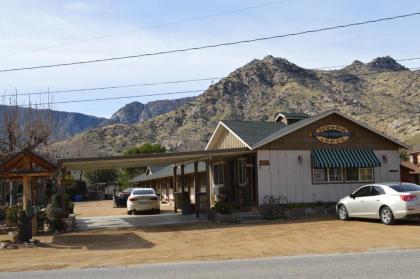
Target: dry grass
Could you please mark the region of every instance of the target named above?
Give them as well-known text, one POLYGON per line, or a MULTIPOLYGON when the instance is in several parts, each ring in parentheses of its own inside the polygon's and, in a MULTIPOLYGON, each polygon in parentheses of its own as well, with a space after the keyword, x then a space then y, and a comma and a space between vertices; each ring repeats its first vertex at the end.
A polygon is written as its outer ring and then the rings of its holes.
POLYGON ((280 222, 268 224, 250 225, 220 226, 212 224, 201 224, 165 227, 153 227, 141 229, 103 230, 80 232, 58 235, 37 237, 44 242, 46 247, 28 248, 13 250, 1 250, 0 255, 0 271, 10 271, 65 268, 79 268, 103 266, 122 266, 146 263, 200 260, 215 260, 286 255, 311 254, 366 251, 372 249, 413 249, 420 248, 420 224, 407 222, 394 226, 386 226, 374 221, 356 221, 344 222, 333 220, 307 220, 306 221, 280 222))

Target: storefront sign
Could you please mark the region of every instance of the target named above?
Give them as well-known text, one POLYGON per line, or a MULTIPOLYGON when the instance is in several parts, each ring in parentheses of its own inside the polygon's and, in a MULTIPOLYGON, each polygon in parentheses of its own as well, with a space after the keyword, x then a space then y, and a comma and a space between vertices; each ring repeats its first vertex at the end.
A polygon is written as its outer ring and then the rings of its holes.
POLYGON ((268 160, 259 160, 259 166, 269 166, 270 165, 270 161, 268 160))
POLYGON ((315 137, 320 141, 327 144, 339 144, 344 142, 348 140, 351 135, 351 133, 345 128, 341 126, 337 125, 325 125, 318 128, 313 135, 315 137))

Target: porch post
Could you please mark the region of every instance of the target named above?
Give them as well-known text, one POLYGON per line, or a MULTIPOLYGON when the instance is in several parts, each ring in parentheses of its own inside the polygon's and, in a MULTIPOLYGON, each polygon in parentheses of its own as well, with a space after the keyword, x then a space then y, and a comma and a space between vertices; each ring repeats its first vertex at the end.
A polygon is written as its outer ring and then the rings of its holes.
POLYGON ((194 162, 194 180, 195 198, 195 213, 197 218, 199 218, 199 206, 200 208, 199 193, 200 189, 198 171, 198 162, 194 162))
POLYGON ((185 177, 184 164, 182 164, 181 167, 181 192, 184 193, 185 189, 185 177))
POLYGON ((176 179, 177 181, 177 167, 175 164, 173 167, 173 188, 174 204, 174 211, 176 214, 177 210, 177 206, 175 196, 177 183, 176 179))
POLYGON ((210 161, 208 160, 205 161, 206 171, 206 176, 205 174, 206 180, 206 210, 208 219, 212 218, 211 217, 210 214, 211 204, 210 206, 211 200, 211 190, 210 183, 210 161))

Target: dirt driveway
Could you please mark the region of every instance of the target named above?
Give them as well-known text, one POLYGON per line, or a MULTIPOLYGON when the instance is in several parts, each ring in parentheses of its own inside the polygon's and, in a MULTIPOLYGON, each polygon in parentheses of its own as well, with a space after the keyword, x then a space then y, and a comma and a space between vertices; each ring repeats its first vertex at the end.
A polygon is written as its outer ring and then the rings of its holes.
POLYGON ((335 220, 304 220, 306 221, 281 222, 266 224, 223 226, 208 223, 189 225, 151 227, 139 229, 101 230, 96 230, 49 236, 41 236, 37 238, 45 243, 44 247, 30 248, 24 248, 16 250, 1 250, 0 255, 0 270, 7 271, 63 268, 75 267, 80 268, 88 267, 119 266, 147 263, 197 260, 214 260, 288 255, 334 253, 339 252, 354 252, 381 249, 420 249, 420 223, 407 222, 394 226, 386 226, 374 221, 357 221, 343 222, 335 220))

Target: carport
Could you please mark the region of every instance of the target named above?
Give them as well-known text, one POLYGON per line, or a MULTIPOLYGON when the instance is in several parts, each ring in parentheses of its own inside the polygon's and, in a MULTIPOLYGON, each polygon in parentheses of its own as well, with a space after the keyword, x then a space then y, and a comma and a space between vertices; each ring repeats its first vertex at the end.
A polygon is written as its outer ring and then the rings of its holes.
MULTIPOLYGON (((179 152, 173 152, 154 154, 144 154, 120 156, 97 157, 83 158, 78 158, 62 159, 58 161, 62 181, 67 172, 73 170, 86 170, 101 169, 124 168, 139 167, 173 165, 173 189, 175 193, 178 189, 184 192, 184 174, 183 169, 186 164, 194 163, 194 174, 193 172, 196 205, 195 206, 195 214, 197 218, 200 215, 199 198, 201 186, 198 177, 198 162, 204 162, 206 167, 205 191, 205 213, 209 216, 211 200, 211 194, 212 190, 210 186, 210 162, 251 153, 248 149, 242 148, 236 148, 232 149, 206 150, 179 152), (177 168, 181 168, 181 177, 179 185, 177 185, 177 168)), ((177 210, 177 205, 175 201, 174 209, 177 210)), ((63 186, 60 190, 65 191, 63 186)))

